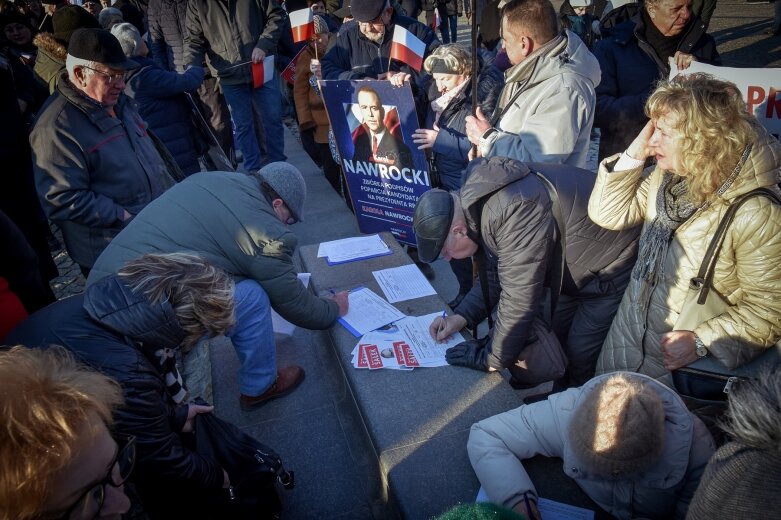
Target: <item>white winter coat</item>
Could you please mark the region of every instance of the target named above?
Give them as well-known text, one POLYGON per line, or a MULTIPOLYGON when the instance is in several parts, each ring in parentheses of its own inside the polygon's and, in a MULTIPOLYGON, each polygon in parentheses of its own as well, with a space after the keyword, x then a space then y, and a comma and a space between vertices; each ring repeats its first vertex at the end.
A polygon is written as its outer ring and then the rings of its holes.
POLYGON ((484 157, 503 156, 526 162, 538 162, 564 164, 585 168, 596 103, 595 87, 600 83, 601 70, 597 60, 578 36, 568 30, 563 33, 565 41, 546 50, 539 56, 532 55, 506 72, 506 84, 500 99, 500 106, 505 107, 496 126, 496 132, 487 131, 480 143, 480 150, 484 157), (516 97, 519 88, 522 92, 516 97))
POLYGON ((607 480, 592 476, 570 449, 567 431, 571 418, 586 390, 614 374, 597 376, 580 388, 573 388, 550 396, 547 400, 518 408, 473 424, 467 446, 470 460, 480 482, 492 502, 511 508, 521 501, 525 492, 538 493, 520 461, 539 455, 563 458, 563 469, 594 502, 619 519, 644 518, 659 519, 684 518, 703 471, 715 448, 713 440, 705 425, 689 412, 679 396, 666 386, 642 374, 625 373, 629 377, 645 381, 661 396, 665 411, 664 445, 660 460, 648 470, 632 479, 607 480))

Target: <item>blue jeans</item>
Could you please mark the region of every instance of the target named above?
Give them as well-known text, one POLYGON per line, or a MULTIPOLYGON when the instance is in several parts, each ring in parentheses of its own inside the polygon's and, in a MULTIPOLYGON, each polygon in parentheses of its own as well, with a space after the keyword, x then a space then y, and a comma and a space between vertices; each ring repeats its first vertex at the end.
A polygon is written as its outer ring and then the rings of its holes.
POLYGON ((236 284, 234 297, 236 324, 226 335, 232 342, 241 364, 238 374, 240 392, 246 396, 259 396, 274 383, 277 374, 276 359, 276 350, 272 325, 270 300, 264 290, 255 280, 244 280, 236 284))
MULTIPOLYGON (((442 18, 440 29, 443 43, 455 43, 457 40, 457 31, 458 19, 457 15, 452 15, 448 16, 442 16, 442 18)), ((442 10, 446 12, 446 9, 442 10)))
POLYGON ((251 84, 228 85, 222 84, 224 95, 230 111, 234 127, 236 146, 241 150, 244 157, 244 166, 247 171, 256 171, 264 164, 270 162, 285 161, 286 157, 284 153, 284 132, 282 122, 282 100, 279 84, 275 77, 260 88, 254 89, 251 84), (260 149, 255 130, 255 120, 253 110, 253 101, 260 112, 266 143, 267 157, 262 162, 260 149))

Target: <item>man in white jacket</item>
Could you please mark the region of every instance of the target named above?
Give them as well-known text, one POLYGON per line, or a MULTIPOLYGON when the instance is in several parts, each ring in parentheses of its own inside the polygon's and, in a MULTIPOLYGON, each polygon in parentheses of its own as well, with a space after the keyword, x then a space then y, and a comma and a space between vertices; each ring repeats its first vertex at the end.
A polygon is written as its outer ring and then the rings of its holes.
POLYGON ((680 397, 671 389, 651 378, 638 373, 618 372, 595 377, 583 386, 552 395, 548 399, 491 417, 473 425, 467 447, 471 463, 490 501, 511 508, 532 518, 540 518, 536 507, 537 493, 521 461, 537 455, 563 458, 563 469, 594 502, 617 518, 683 519, 707 463, 715 448, 713 440, 705 425, 687 409, 680 397))
POLYGON ((504 5, 501 24, 504 47, 513 66, 505 73, 506 83, 493 116, 478 112, 476 117, 467 117, 467 135, 483 157, 503 156, 526 162, 560 163, 584 168, 586 164, 596 101, 595 87, 600 83, 601 75, 599 63, 579 37, 570 31, 558 32, 556 11, 549 0, 513 0, 504 5))

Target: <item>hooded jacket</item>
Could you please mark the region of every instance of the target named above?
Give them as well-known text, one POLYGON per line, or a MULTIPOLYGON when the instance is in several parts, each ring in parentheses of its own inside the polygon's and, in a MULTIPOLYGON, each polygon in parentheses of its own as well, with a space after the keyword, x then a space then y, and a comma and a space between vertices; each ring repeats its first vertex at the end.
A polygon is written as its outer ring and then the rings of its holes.
MULTIPOLYGON (((472 115, 472 92, 471 77, 469 83, 448 105, 442 112, 437 123, 440 130, 432 148, 434 163, 437 169, 442 187, 449 190, 457 190, 462 185, 462 177, 468 162, 468 154, 472 146, 466 134, 466 117, 472 115)), ((479 71, 477 95, 478 105, 484 114, 492 113, 504 83, 503 75, 494 65, 481 66, 479 71)), ((435 113, 429 107, 425 128, 432 128, 435 113)), ((440 96, 433 81, 429 89, 429 99, 434 100, 440 96)))
MULTIPOLYGON (((602 71, 602 80, 596 90, 597 100, 594 125, 600 128, 599 159, 625 150, 648 121, 644 111, 645 103, 658 80, 669 75, 669 65, 662 62, 645 38, 645 24, 641 13, 637 13, 632 19, 617 25, 594 46, 594 53, 602 71)), ((705 24, 694 17, 687 32, 680 40, 677 50, 693 55, 697 61, 719 65, 721 61, 713 38, 705 32, 705 24)))
MULTIPOLYGON (((641 281, 631 280, 606 340, 597 367, 597 374, 618 370, 638 371, 671 384, 670 373, 664 368, 660 336, 671 331, 679 316, 688 293, 690 280, 696 276, 708 245, 731 202, 738 196, 762 186, 779 193, 777 185, 781 179, 781 143, 757 125, 758 138, 746 162, 732 185, 707 208, 698 210, 675 231, 645 313, 641 313, 638 306, 641 281)), ((733 307, 728 312, 701 324, 693 331, 703 342, 711 355, 731 370, 747 362, 781 339, 781 208, 765 197, 755 197, 746 202, 736 213, 715 266, 713 289, 733 307)), ((657 194, 664 172, 656 169, 644 179, 642 168, 620 172, 611 172, 616 156, 602 161, 589 205, 589 216, 599 225, 616 230, 650 224, 657 214, 656 203, 657 194)))
POLYGON ((57 87, 58 92, 50 97, 40 112, 30 135, 37 191, 46 216, 60 225, 69 254, 80 266, 91 267, 106 245, 126 223, 122 220, 125 209, 133 216, 173 183, 147 131, 147 126, 125 95, 121 95, 115 107, 116 117, 77 90, 64 73, 57 87))
POLYGON ((262 192, 256 177, 234 172, 201 172, 190 176, 175 186, 135 218, 112 242, 96 263, 87 281, 88 286, 115 272, 128 261, 147 253, 162 253, 182 251, 196 251, 211 263, 238 278, 249 278, 258 282, 266 292, 274 309, 287 320, 303 328, 322 329, 330 327, 337 318, 338 306, 333 300, 316 297, 298 281, 292 257, 297 245, 297 238, 279 219, 262 192))
POLYGON ((532 404, 480 421, 472 426, 467 447, 471 463, 490 501, 511 508, 522 499, 524 493, 530 491, 536 495, 535 487, 520 461, 539 455, 563 458, 563 469, 594 502, 618 519, 646 518, 651 519, 683 519, 703 471, 715 448, 713 440, 705 425, 687 409, 680 397, 672 390, 643 375, 627 373, 627 377, 645 381, 661 398, 664 406, 665 422, 662 453, 658 462, 642 473, 609 480, 590 474, 589 467, 574 454, 570 444, 568 429, 574 413, 589 390, 608 376, 598 376, 582 386, 551 395, 547 400, 532 404))
POLYGON ((599 64, 581 39, 571 31, 565 31, 505 73, 505 86, 492 119, 495 129, 488 129, 479 142, 483 157, 507 157, 525 162, 561 163, 582 168, 586 166, 596 99, 595 88, 600 82, 599 64))
POLYGON ((54 93, 60 77, 65 70, 65 60, 67 55, 67 51, 64 45, 55 39, 51 33, 40 33, 35 36, 33 41, 38 49, 34 70, 36 77, 43 86, 48 88, 50 94, 54 93))
POLYGON ((204 56, 208 56, 210 66, 217 72, 217 76, 224 85, 252 84, 251 67, 249 63, 237 67, 233 65, 249 61, 255 48, 262 50, 267 55, 275 54, 285 18, 287 14, 276 0, 189 0, 186 17, 183 58, 184 65, 201 66, 204 61, 204 56))
POLYGON ((181 73, 162 69, 156 62, 149 58, 133 55, 132 59, 139 64, 139 68, 129 71, 127 75, 125 93, 137 103, 139 112, 150 128, 163 142, 176 161, 183 173, 187 175, 200 171, 197 147, 195 139, 195 129, 191 121, 191 107, 184 95, 185 92, 194 91, 203 83, 204 71, 201 67, 192 67, 181 73))
POLYGON ((112 276, 87 289, 85 293, 61 300, 35 313, 11 332, 5 339, 10 343, 44 348, 51 344, 61 345, 73 353, 79 361, 117 381, 122 388, 125 402, 114 414, 115 430, 124 435, 134 435, 137 440, 137 461, 133 476, 142 480, 176 481, 192 486, 192 490, 221 488, 223 481, 222 469, 212 461, 204 459, 181 444, 180 433, 187 416, 187 406, 174 404, 168 397, 163 373, 156 368, 159 364, 153 350, 178 348, 185 334, 178 323, 173 309, 167 301, 153 306, 143 295, 134 294, 117 276, 112 276))
MULTIPOLYGON (((604 293, 613 292, 611 280, 623 274, 634 265, 639 228, 616 233, 599 227, 590 220, 587 214, 588 195, 594 185, 595 173, 562 165, 524 164, 504 157, 482 162, 482 168, 472 168, 460 192, 461 203, 470 233, 477 237, 488 259, 487 271, 491 309, 498 304, 497 316, 487 358, 489 367, 500 369, 513 365, 526 344, 533 319, 542 312, 548 268, 554 260, 553 252, 558 233, 548 192, 542 182, 532 171, 541 172, 556 187, 566 228, 566 265, 562 293, 577 298, 582 288, 597 278, 604 293)), ((465 318, 471 328, 486 318, 480 280, 453 311, 465 318)))

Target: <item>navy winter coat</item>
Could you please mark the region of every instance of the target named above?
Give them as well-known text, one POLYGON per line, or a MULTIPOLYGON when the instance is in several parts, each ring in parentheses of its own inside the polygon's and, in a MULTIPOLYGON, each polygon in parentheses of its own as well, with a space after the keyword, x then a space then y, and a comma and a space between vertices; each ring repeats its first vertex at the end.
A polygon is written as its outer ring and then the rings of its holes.
POLYGON ((185 175, 200 171, 195 133, 190 114, 190 105, 184 96, 185 92, 196 90, 203 83, 204 71, 201 67, 193 67, 182 73, 164 70, 153 60, 146 57, 136 56, 132 59, 142 66, 130 72, 127 77, 125 93, 137 103, 139 112, 150 128, 163 142, 185 175))
POLYGON ((185 20, 188 0, 150 0, 148 8, 148 15, 150 50, 151 56, 164 70, 184 71, 183 56, 183 41, 185 30, 185 20))
MULTIPOLYGON (((452 100, 442 113, 437 124, 440 129, 432 149, 434 162, 438 172, 441 187, 448 190, 458 190, 462 184, 462 175, 469 161, 467 157, 472 144, 466 135, 466 117, 472 115, 472 87, 470 82, 456 98, 452 100)), ((504 74, 495 67, 491 65, 482 68, 478 77, 478 105, 483 113, 490 117, 494 110, 496 103, 504 85, 504 74)), ((429 107, 426 122, 426 128, 432 128, 434 117, 433 110, 429 107)), ((438 97, 436 86, 433 81, 428 93, 431 99, 438 97)))
MULTIPOLYGON (((614 27, 608 36, 596 43, 593 52, 601 66, 602 78, 596 89, 597 101, 594 124, 601 132, 599 159, 624 151, 647 122, 644 112, 644 105, 657 81, 669 74, 669 66, 662 62, 645 38, 645 26, 641 12, 633 18, 614 27)), ((688 31, 681 39, 678 50, 695 56, 698 61, 716 65, 721 64, 714 39, 705 32, 705 26, 699 19, 694 18, 688 31)))

